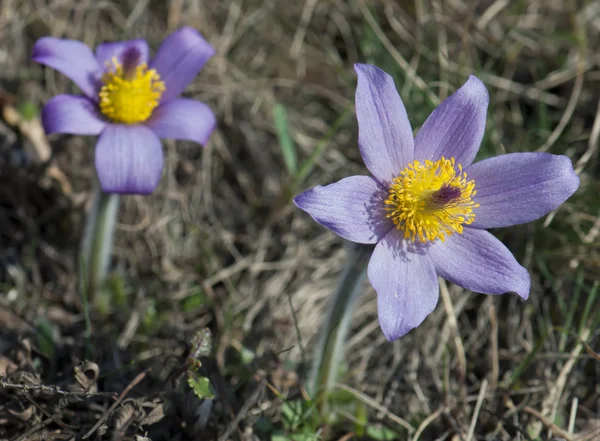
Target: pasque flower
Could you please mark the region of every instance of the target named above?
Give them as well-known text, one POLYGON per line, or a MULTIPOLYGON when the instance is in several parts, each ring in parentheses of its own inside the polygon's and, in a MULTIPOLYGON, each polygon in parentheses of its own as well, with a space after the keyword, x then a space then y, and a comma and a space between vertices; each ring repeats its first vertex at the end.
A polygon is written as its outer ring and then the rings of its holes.
POLYGON ((376 245, 367 268, 368 277, 377 294, 379 323, 386 337, 391 340, 401 337, 420 324, 435 308, 439 295, 438 276, 472 291, 490 294, 514 292, 524 299, 529 298, 530 276, 501 242, 484 229, 515 225, 535 220, 556 208, 576 191, 580 183, 568 157, 543 153, 516 153, 503 155, 472 164, 483 138, 489 97, 483 83, 473 76, 430 115, 414 138, 404 106, 389 75, 372 65, 355 65, 358 78, 356 97, 360 154, 372 176, 352 176, 327 186, 318 186, 295 197, 295 204, 307 212, 318 222, 350 241, 376 245))
POLYGON ((43 108, 42 119, 46 133, 63 133, 85 135, 99 135, 95 151, 95 165, 102 190, 108 193, 151 193, 159 182, 163 166, 163 153, 160 137, 206 143, 215 125, 215 116, 208 106, 198 101, 178 97, 215 52, 212 46, 194 29, 186 27, 173 33, 164 40, 153 59, 149 60, 149 50, 147 42, 141 39, 99 44, 94 53, 81 41, 44 37, 36 42, 33 52, 33 60, 58 70, 72 80, 82 92, 81 96, 59 95, 52 98, 43 108))

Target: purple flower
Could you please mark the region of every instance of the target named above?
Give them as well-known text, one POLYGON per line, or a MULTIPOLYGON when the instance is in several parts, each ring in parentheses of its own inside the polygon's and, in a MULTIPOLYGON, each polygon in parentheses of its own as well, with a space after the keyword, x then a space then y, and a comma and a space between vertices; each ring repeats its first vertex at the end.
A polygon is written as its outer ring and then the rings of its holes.
POLYGON ((163 152, 159 137, 194 141, 204 145, 215 126, 215 116, 208 106, 198 101, 178 97, 216 51, 195 29, 185 27, 173 33, 164 40, 153 59, 149 60, 149 48, 145 39, 99 44, 94 55, 87 46, 78 41, 45 37, 35 43, 32 60, 53 68, 68 76, 80 89, 84 96, 58 95, 51 99, 42 110, 42 122, 47 133, 64 133, 84 135, 99 135, 95 151, 96 170, 103 191, 110 193, 149 194, 157 187, 163 167, 163 152))
POLYGON ((530 276, 503 244, 485 229, 519 224, 532 221, 555 209, 576 191, 580 183, 568 157, 543 153, 513 153, 473 163, 483 136, 489 99, 486 88, 480 80, 473 76, 430 115, 415 138, 403 104, 389 75, 372 65, 355 65, 358 78, 356 109, 359 127, 359 148, 365 164, 373 176, 352 176, 330 185, 316 187, 297 196, 293 201, 321 224, 350 241, 376 245, 368 266, 368 277, 377 294, 380 326, 389 341, 401 337, 420 324, 435 309, 439 294, 438 276, 472 291, 490 294, 516 293, 524 299, 529 298, 530 276))

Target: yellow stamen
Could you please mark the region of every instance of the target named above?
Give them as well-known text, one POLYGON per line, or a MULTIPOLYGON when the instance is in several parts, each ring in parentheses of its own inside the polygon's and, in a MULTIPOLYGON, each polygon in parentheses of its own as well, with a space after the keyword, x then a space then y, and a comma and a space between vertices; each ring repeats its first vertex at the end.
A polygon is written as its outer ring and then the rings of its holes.
POLYGON ((142 63, 129 72, 124 70, 122 64, 113 57, 112 61, 113 67, 103 75, 102 80, 104 84, 99 93, 99 104, 101 112, 109 119, 114 122, 128 124, 133 124, 146 121, 151 115, 154 109, 158 106, 161 95, 165 90, 165 86, 157 72, 153 69, 148 69, 146 63, 142 63))
POLYGON ((394 223, 399 230, 404 230, 404 238, 424 242, 439 239, 443 241, 447 237, 456 232, 460 234, 463 230, 463 225, 471 224, 476 217, 472 210, 480 205, 473 202, 472 198, 476 193, 474 180, 467 181, 467 176, 460 164, 455 164, 454 158, 448 159, 442 158, 434 162, 427 160, 423 163, 417 160, 408 165, 393 182, 389 190, 389 198, 385 200, 387 215, 394 223))

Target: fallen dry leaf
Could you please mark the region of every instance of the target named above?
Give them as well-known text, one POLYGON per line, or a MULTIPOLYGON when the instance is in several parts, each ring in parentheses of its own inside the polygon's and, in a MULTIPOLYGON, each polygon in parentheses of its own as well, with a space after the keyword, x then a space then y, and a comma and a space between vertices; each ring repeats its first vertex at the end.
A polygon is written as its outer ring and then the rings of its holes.
MULTIPOLYGON (((52 150, 41 122, 40 118, 24 119, 16 108, 4 100, 2 108, 2 117, 6 123, 16 129, 31 142, 29 143, 23 143, 23 148, 31 160, 36 164, 43 164, 50 161, 52 150)), ((66 175, 54 164, 49 164, 45 171, 46 175, 58 182, 61 186, 63 193, 68 196, 72 195, 72 187, 66 175)))

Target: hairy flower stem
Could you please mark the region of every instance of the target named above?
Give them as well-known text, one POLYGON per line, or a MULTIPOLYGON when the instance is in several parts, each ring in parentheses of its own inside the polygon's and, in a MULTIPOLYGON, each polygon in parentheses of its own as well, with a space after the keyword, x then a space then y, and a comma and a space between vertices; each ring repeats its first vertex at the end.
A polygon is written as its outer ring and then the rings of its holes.
POLYGON ((94 301, 95 296, 105 279, 110 259, 114 232, 119 204, 119 195, 104 193, 97 184, 93 205, 86 222, 82 246, 83 265, 81 265, 81 285, 86 292, 88 301, 94 301))
POLYGON ((329 309, 321 330, 318 344, 315 349, 313 362, 308 380, 309 393, 317 399, 321 415, 327 416, 330 397, 335 388, 343 361, 345 344, 351 321, 359 296, 363 291, 367 262, 373 250, 372 246, 347 242, 347 261, 336 289, 330 298, 329 309))

